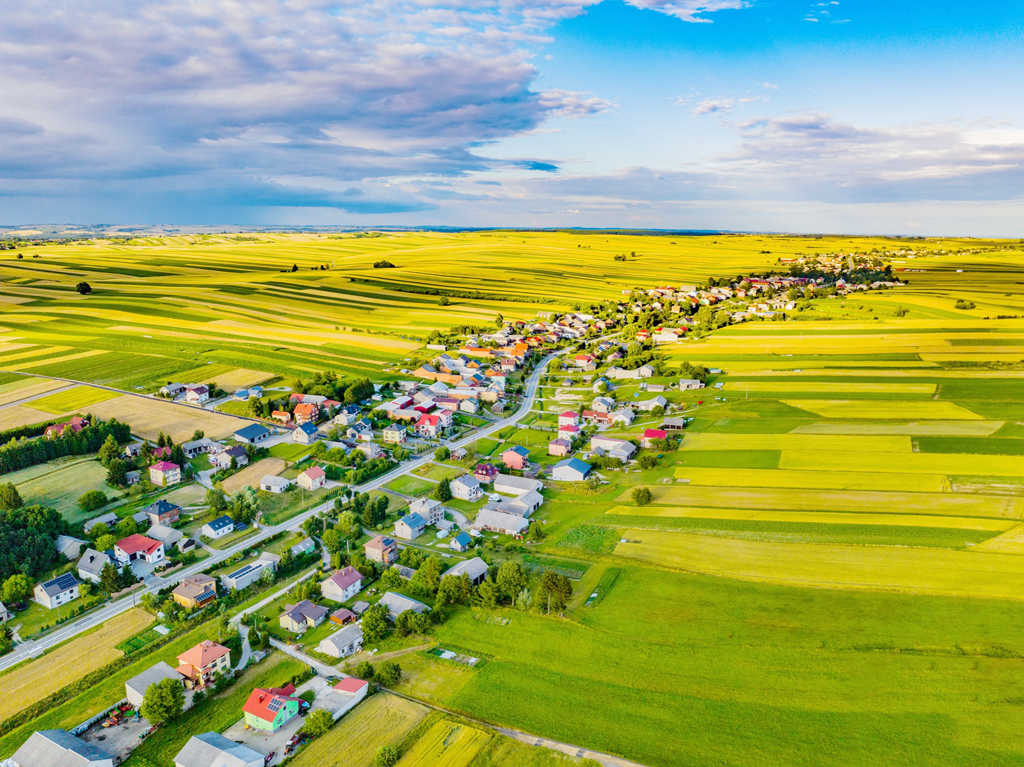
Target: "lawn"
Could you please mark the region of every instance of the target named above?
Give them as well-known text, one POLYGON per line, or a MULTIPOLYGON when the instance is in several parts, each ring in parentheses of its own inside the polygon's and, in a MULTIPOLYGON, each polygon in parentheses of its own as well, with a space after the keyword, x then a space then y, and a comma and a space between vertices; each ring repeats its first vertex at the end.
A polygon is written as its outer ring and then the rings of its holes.
POLYGON ((410 474, 405 474, 389 482, 385 487, 390 490, 399 493, 412 496, 421 496, 426 495, 433 491, 437 485, 436 483, 410 474))
POLYGON ((89 490, 101 490, 109 499, 120 493, 106 485, 107 470, 94 458, 57 459, 59 460, 6 474, 3 481, 15 483, 26 505, 38 504, 54 508, 72 524, 82 523, 100 512, 83 512, 77 505, 78 499, 89 490))
POLYGON ((311 446, 289 442, 282 442, 272 446, 268 449, 269 455, 274 458, 278 458, 292 462, 296 462, 307 455, 311 451, 311 446))
POLYGON ((80 386, 34 400, 25 404, 24 406, 55 415, 63 413, 80 411, 94 404, 121 396, 119 392, 86 386, 80 386))

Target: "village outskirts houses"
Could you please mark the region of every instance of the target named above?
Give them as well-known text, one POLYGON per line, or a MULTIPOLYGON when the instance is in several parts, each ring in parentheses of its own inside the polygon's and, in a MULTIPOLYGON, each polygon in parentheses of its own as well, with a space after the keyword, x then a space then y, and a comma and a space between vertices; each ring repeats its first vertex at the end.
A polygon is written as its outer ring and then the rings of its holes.
POLYGON ((362 574, 353 567, 347 566, 321 581, 321 591, 323 598, 340 603, 347 602, 358 594, 362 586, 362 574))
POLYGON ((197 687, 201 688, 207 686, 218 676, 230 672, 230 649, 210 640, 204 640, 177 657, 179 665, 177 671, 184 677, 186 687, 190 689, 197 687))
POLYGON ((385 565, 389 565, 396 561, 399 555, 397 542, 391 538, 383 535, 379 535, 364 544, 364 554, 369 561, 380 563, 385 565))
POLYGON ((149 477, 151 482, 158 487, 167 487, 181 483, 181 467, 177 464, 167 461, 158 461, 149 467, 149 477))
POLYGON ((65 573, 54 578, 36 585, 33 591, 33 597, 35 601, 44 607, 51 610, 62 606, 80 597, 80 582, 70 573, 65 573))

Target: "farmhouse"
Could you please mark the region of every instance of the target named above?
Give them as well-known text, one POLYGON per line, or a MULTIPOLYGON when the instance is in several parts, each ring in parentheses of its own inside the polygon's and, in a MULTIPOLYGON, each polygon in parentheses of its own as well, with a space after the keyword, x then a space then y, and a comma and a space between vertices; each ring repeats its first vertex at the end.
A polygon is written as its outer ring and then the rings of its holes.
POLYGON ((215 540, 227 536, 233 531, 234 526, 234 522, 228 515, 223 515, 203 525, 200 531, 202 535, 210 539, 215 540))
POLYGON ((190 738, 184 747, 174 758, 174 767, 264 767, 266 761, 264 755, 214 732, 208 732, 190 738))
POLYGON ((190 385, 186 387, 185 396, 185 401, 192 404, 200 404, 209 400, 209 390, 207 386, 203 385, 190 385))
POLYGON ((636 451, 636 446, 626 440, 598 435, 591 438, 590 450, 599 455, 607 454, 611 457, 623 460, 628 460, 636 451))
POLYGON ((529 452, 525 447, 517 445, 504 451, 501 457, 505 466, 512 470, 525 470, 529 465, 529 452))
POLYGON ((91 519, 84 524, 83 528, 86 534, 90 534, 93 528, 100 523, 109 526, 117 523, 119 519, 116 513, 112 512, 107 512, 109 513, 91 519))
POLYGON ((397 593, 388 591, 384 594, 378 602, 383 605, 388 609, 389 617, 393 622, 401 613, 408 610, 412 610, 417 613, 423 613, 429 609, 426 605, 418 601, 397 593))
POLYGON ((297 424, 302 425, 308 423, 315 423, 319 415, 320 408, 316 403, 308 402, 302 402, 296 405, 293 412, 293 416, 297 424))
POLYGON ((294 605, 286 604, 284 613, 280 616, 279 621, 281 627, 294 633, 302 633, 310 628, 314 628, 324 621, 328 613, 327 609, 308 600, 304 600, 294 605))
POLYGON ((197 440, 186 442, 182 444, 182 449, 187 458, 191 459, 195 458, 199 455, 211 452, 214 446, 220 447, 220 443, 217 443, 205 437, 197 440))
POLYGON ((289 684, 282 688, 254 689, 243 707, 244 719, 248 728, 274 733, 298 715, 301 701, 298 697, 294 697, 295 687, 289 684))
POLYGON ((217 676, 226 673, 230 670, 230 649, 210 640, 205 640, 178 656, 177 660, 179 664, 177 670, 185 679, 185 685, 189 688, 206 686, 217 676))
MULTIPOLYGON (((346 626, 328 637, 322 640, 317 647, 317 651, 334 658, 343 658, 358 652, 362 649, 363 635, 361 627, 357 623, 346 626)), ((365 685, 366 681, 361 683, 365 685)))
POLYGON ((462 561, 455 565, 444 573, 442 577, 446 577, 450 576, 459 577, 465 574, 474 586, 478 585, 486 579, 488 572, 488 565, 484 560, 478 557, 462 561))
POLYGON ((424 532, 426 525, 426 521, 418 513, 411 513, 395 522, 395 535, 406 540, 413 540, 424 532))
POLYGON ((261 480, 260 485, 260 489, 264 491, 277 494, 285 491, 292 485, 291 480, 280 476, 272 475, 266 475, 261 480))
POLYGON ((186 389, 185 384, 179 383, 169 383, 159 389, 159 393, 165 397, 176 397, 183 393, 186 389))
POLYGON ((35 601, 48 609, 52 609, 67 604, 80 596, 80 583, 71 573, 65 573, 53 579, 36 585, 33 592, 35 601))
POLYGON ((96 584, 100 583, 100 575, 105 565, 111 561, 110 557, 106 554, 90 548, 85 551, 77 566, 79 578, 96 584))
POLYGON ((165 525, 170 526, 179 520, 181 509, 179 506, 163 499, 161 499, 146 507, 142 510, 146 515, 151 525, 165 525))
POLYGON ((233 433, 234 439, 238 442, 245 444, 258 444, 266 440, 271 436, 271 432, 265 427, 259 424, 251 424, 233 433))
POLYGON ((682 378, 679 382, 679 390, 698 390, 704 388, 705 384, 698 379, 682 378))
POLYGON ((362 579, 361 573, 350 565, 345 567, 321 582, 321 593, 324 598, 339 603, 345 602, 355 597, 361 589, 362 579))
POLYGON ((227 469, 231 467, 232 461, 234 461, 236 467, 241 467, 249 464, 249 459, 245 448, 237 445, 224 450, 211 458, 211 463, 219 469, 227 469))
POLYGON ((558 431, 557 433, 558 439, 564 440, 570 442, 578 436, 580 430, 578 426, 574 425, 564 425, 558 427, 558 431))
POLYGON ((551 470, 551 478, 558 481, 582 481, 586 480, 591 470, 591 465, 577 458, 570 458, 557 463, 551 470))
POLYGON ((182 685, 183 679, 181 674, 163 660, 130 679, 125 683, 126 695, 128 702, 137 707, 142 705, 146 690, 152 685, 167 679, 173 679, 182 685))
POLYGON ((478 513, 475 521, 472 526, 473 529, 490 531, 519 537, 529 526, 529 522, 524 516, 493 510, 489 510, 485 508, 478 513))
POLYGON ((298 475, 297 479, 297 483, 301 488, 311 491, 318 489, 326 485, 326 474, 322 468, 318 466, 313 466, 298 475))
POLYGON ((292 432, 292 441, 296 443, 309 445, 315 443, 318 437, 318 430, 316 425, 312 422, 306 421, 297 426, 292 432))
POLYGON ((499 475, 494 482, 493 488, 495 492, 507 495, 516 496, 520 496, 532 491, 539 492, 543 487, 543 483, 539 480, 508 475, 499 475))
POLYGON ((452 481, 450 486, 453 496, 457 499, 463 500, 471 502, 478 500, 482 495, 482 491, 479 480, 475 477, 470 475, 464 475, 452 481))
POLYGON ((216 600, 217 592, 216 580, 207 574, 199 574, 184 579, 172 592, 172 599, 186 609, 195 609, 204 607, 216 600))
POLYGON ((364 553, 367 559, 371 561, 389 565, 398 559, 398 546, 396 541, 388 537, 379 535, 364 544, 364 553))
POLYGON ((651 449, 655 440, 663 440, 667 439, 667 431, 658 429, 653 429, 649 428, 644 430, 641 440, 642 447, 651 449))
POLYGON ((290 412, 282 410, 273 410, 270 417, 275 421, 284 425, 288 425, 292 423, 292 416, 290 412))
POLYGON ((663 410, 667 406, 668 400, 659 394, 657 397, 635 403, 638 411, 645 412, 650 412, 659 407, 663 410))
POLYGON ((572 411, 567 411, 560 414, 558 418, 558 427, 569 425, 577 426, 579 422, 579 418, 577 413, 572 411))
POLYGON ((464 531, 457 534, 450 544, 450 549, 459 552, 464 552, 469 549, 472 543, 472 539, 470 535, 464 531))
POLYGON ((181 549, 184 544, 180 542, 191 540, 185 538, 184 532, 165 525, 156 524, 150 526, 146 533, 147 537, 157 540, 164 544, 165 553, 176 545, 181 549))
POLYGON ((137 561, 153 564, 163 561, 165 553, 163 543, 140 534, 134 534, 117 542, 114 547, 114 558, 122 565, 137 561))
POLYGON ((150 480, 154 485, 165 487, 180 483, 181 479, 181 470, 180 466, 174 463, 166 461, 160 461, 149 467, 149 474, 150 480))
POLYGON ((112 757, 94 745, 83 741, 65 730, 59 729, 35 731, 22 746, 14 754, 10 761, 17 767, 112 767, 113 763, 112 757))

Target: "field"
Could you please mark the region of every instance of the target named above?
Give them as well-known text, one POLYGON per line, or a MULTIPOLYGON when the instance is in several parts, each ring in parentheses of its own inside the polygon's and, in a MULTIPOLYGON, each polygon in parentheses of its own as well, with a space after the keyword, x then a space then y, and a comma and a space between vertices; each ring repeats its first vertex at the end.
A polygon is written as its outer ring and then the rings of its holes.
POLYGON ((140 609, 134 609, 120 615, 103 624, 98 630, 77 638, 53 651, 4 675, 3 679, 5 694, 0 701, 0 719, 7 718, 122 655, 116 645, 142 631, 153 622, 152 616, 140 609))
POLYGON ((100 402, 118 397, 118 393, 98 388, 83 386, 79 386, 25 403, 27 407, 55 415, 68 412, 84 412, 83 409, 100 402))
POLYGON ((0 409, 0 431, 5 430, 12 429, 44 422, 54 419, 50 416, 37 410, 28 407, 24 405, 10 405, 0 409))
POLYGON ((96 512, 82 512, 76 502, 86 491, 101 490, 110 498, 113 492, 106 483, 107 471, 95 458, 62 459, 4 475, 4 481, 14 482, 26 505, 39 504, 54 508, 73 524, 85 521, 92 516, 96 516, 96 512))
POLYGON ((291 764, 295 767, 370 767, 377 751, 382 745, 399 744, 428 713, 428 708, 387 693, 380 693, 372 696, 358 706, 324 736, 303 749, 291 764))
POLYGON ((398 763, 399 767, 469 767, 477 755, 491 738, 490 734, 482 730, 447 720, 441 719, 422 735, 402 757, 398 763))
POLYGON ((116 418, 131 425, 133 433, 155 441, 160 432, 165 432, 177 443, 188 441, 196 430, 202 430, 209 439, 222 439, 252 422, 198 408, 175 404, 153 398, 125 395, 98 403, 90 407, 90 412, 103 419, 116 418))
POLYGON ((287 462, 279 458, 265 458, 255 463, 245 467, 222 482, 225 493, 233 493, 245 486, 251 485, 258 490, 262 478, 267 475, 277 475, 287 467, 287 462))
POLYGON ((6 383, 0 384, 0 406, 6 405, 19 400, 40 395, 58 389, 68 386, 67 382, 19 376, 13 380, 6 383))

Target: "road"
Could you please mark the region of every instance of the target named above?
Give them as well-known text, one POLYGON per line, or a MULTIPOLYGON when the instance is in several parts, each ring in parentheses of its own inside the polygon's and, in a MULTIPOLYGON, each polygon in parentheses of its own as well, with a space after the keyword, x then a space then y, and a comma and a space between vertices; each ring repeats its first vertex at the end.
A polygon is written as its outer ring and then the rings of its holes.
MULTIPOLYGON (((209 558, 193 565, 176 571, 169 578, 153 577, 147 579, 145 589, 111 603, 84 617, 68 623, 39 639, 26 641, 17 647, 15 651, 0 658, 0 672, 42 653, 132 608, 143 593, 154 593, 227 559, 235 554, 253 547, 263 540, 284 531, 299 528, 305 520, 331 508, 333 504, 332 500, 311 509, 279 525, 265 528, 258 535, 216 553, 209 558)), ((520 407, 514 414, 466 437, 445 443, 451 447, 463 447, 519 421, 526 417, 533 407, 541 378, 551 361, 568 351, 567 349, 549 355, 540 362, 528 379, 520 407)), ((406 462, 385 474, 353 489, 360 492, 368 492, 377 489, 399 477, 433 461, 431 452, 406 462)), ((113 391, 123 391, 109 387, 98 386, 113 391)), ((54 379, 77 383, 69 379, 54 379)))

